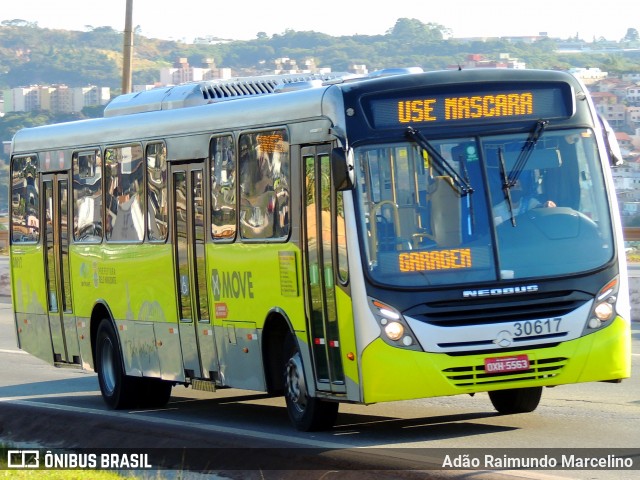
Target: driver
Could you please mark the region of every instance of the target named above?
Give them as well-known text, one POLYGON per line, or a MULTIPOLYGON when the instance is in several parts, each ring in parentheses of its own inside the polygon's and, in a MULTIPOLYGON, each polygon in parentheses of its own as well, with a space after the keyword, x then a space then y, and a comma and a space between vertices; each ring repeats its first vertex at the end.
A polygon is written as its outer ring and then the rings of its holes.
POLYGON ((509 202, 505 199, 493 208, 493 213, 494 221, 496 226, 510 219, 524 213, 533 208, 546 207, 556 207, 555 201, 549 200, 543 202, 538 199, 533 188, 525 188, 522 181, 519 178, 510 189, 511 203, 511 210, 509 207, 509 202))

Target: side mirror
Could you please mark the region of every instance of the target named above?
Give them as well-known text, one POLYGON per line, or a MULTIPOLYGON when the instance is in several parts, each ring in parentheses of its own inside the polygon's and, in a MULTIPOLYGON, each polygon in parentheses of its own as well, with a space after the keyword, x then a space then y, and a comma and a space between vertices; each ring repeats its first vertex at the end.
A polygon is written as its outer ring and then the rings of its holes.
POLYGON ((345 149, 341 148, 333 148, 331 156, 331 167, 332 183, 337 191, 343 191, 353 189, 353 182, 351 174, 352 167, 348 163, 345 149))
POLYGON ((613 129, 611 127, 606 119, 600 116, 599 115, 599 119, 602 125, 605 143, 609 156, 610 166, 618 166, 623 164, 623 159, 621 151, 613 129))

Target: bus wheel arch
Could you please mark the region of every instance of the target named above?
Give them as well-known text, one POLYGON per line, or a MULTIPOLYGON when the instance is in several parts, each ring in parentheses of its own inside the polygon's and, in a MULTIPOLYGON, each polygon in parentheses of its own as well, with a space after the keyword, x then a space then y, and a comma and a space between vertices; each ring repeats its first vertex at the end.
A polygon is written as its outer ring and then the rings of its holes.
POLYGON ((299 346, 294 334, 290 332, 285 339, 284 350, 284 357, 286 362, 283 369, 284 393, 288 415, 290 420, 297 430, 304 431, 314 431, 330 429, 335 423, 337 418, 339 403, 310 396, 308 391, 306 374, 299 346))
MULTIPOLYGON (((94 305, 91 316, 90 323, 91 346, 92 352, 92 360, 94 369, 97 374, 96 365, 96 344, 97 334, 99 326, 104 319, 109 319, 113 324, 113 317, 108 307, 103 302, 99 302, 94 305)), ((115 330, 115 323, 114 328, 115 330)))
POLYGON ((279 310, 274 310, 268 315, 263 328, 262 335, 262 354, 268 393, 272 395, 282 395, 284 391, 284 379, 282 375, 285 363, 284 352, 284 345, 287 337, 293 330, 290 322, 285 313, 279 310))

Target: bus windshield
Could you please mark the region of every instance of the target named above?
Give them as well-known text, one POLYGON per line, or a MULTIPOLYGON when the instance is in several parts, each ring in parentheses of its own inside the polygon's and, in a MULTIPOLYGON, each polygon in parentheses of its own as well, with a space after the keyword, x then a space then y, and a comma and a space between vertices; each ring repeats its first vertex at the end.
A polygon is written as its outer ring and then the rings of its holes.
POLYGON ((410 287, 556 276, 576 273, 598 268, 613 258, 613 248, 609 206, 594 132, 588 129, 538 130, 534 139, 527 133, 439 140, 427 139, 430 153, 417 143, 407 142, 361 146, 355 149, 357 195, 360 226, 369 274, 376 283, 410 287))

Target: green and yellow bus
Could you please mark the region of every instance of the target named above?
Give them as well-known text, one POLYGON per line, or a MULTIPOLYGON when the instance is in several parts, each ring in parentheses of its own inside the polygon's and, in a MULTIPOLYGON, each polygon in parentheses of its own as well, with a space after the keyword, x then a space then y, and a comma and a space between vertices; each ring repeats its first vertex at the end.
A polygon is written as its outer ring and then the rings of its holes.
POLYGON ((538 405, 543 387, 594 381, 618 382, 630 375, 630 309, 621 225, 610 170, 619 160, 619 151, 606 122, 599 119, 585 87, 572 75, 555 71, 483 70, 424 72, 411 69, 384 71, 362 77, 344 75, 272 76, 188 84, 123 95, 110 102, 103 118, 20 130, 13 139, 11 162, 11 278, 16 331, 20 348, 54 365, 97 371, 102 396, 110 408, 162 406, 169 401, 172 387, 179 384, 209 391, 227 387, 284 395, 290 419, 299 430, 327 429, 336 422, 339 402, 362 404, 485 392, 498 413, 532 412, 538 405))

